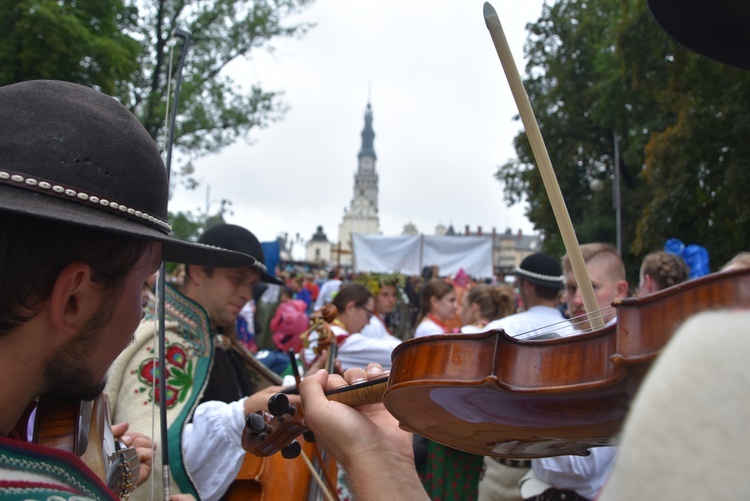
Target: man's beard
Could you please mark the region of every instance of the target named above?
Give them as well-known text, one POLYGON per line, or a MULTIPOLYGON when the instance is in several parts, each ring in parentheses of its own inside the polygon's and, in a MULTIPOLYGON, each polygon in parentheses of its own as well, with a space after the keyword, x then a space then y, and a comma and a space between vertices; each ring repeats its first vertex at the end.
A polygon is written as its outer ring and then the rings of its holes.
POLYGON ((87 363, 98 339, 104 334, 103 329, 111 319, 114 313, 116 302, 116 294, 112 291, 105 291, 101 307, 83 328, 77 337, 62 347, 47 362, 44 373, 44 389, 43 394, 55 397, 79 400, 92 400, 98 397, 104 390, 106 383, 106 379, 100 380, 93 374, 87 363))

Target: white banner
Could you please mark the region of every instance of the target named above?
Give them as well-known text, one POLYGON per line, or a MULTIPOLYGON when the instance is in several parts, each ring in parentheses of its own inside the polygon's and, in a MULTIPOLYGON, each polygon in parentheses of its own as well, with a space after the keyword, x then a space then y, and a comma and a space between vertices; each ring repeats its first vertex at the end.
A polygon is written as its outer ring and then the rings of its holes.
POLYGON ((470 277, 485 278, 493 278, 492 247, 492 236, 423 236, 422 266, 439 266, 439 276, 454 276, 462 268, 470 277))
POLYGON ((419 236, 403 236, 389 237, 377 235, 355 233, 351 236, 353 240, 354 268, 356 272, 392 273, 397 271, 406 275, 417 275, 421 274, 420 253, 419 249, 420 245, 419 236))
POLYGON ((440 276, 454 276, 461 268, 472 277, 488 278, 493 276, 492 252, 492 236, 406 236, 388 237, 379 235, 359 234, 353 234, 354 272, 392 273, 397 272, 407 275, 420 275, 423 266, 438 266, 440 276))

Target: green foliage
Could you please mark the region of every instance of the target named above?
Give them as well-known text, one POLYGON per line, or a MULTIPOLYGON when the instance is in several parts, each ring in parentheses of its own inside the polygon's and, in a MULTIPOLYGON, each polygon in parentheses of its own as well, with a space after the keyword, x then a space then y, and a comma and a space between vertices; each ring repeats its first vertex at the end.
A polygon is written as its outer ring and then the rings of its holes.
MULTIPOLYGON (((310 4, 312 0, 251 1, 243 0, 213 0, 191 1, 156 0, 149 2, 139 2, 139 21, 132 34, 142 44, 138 62, 139 70, 121 93, 125 102, 140 119, 155 140, 161 140, 166 109, 165 91, 169 77, 170 45, 171 32, 178 26, 193 33, 184 72, 176 130, 175 147, 193 158, 209 152, 215 152, 248 134, 253 128, 262 128, 282 117, 286 109, 280 100, 280 92, 263 90, 259 84, 237 83, 226 72, 230 64, 241 59, 249 59, 253 50, 261 49, 272 50, 271 40, 280 37, 301 36, 310 25, 285 23, 288 18, 310 4)), ((175 65, 179 50, 174 50, 175 65)))
POLYGON ((123 33, 135 23, 135 9, 124 5, 121 1, 29 0, 0 0, 0 85, 41 78, 70 81, 94 87, 110 94, 115 93, 118 83, 129 78, 136 70, 136 60, 140 47, 134 39, 123 33))
POLYGON ((172 227, 172 236, 182 240, 194 242, 197 241, 205 227, 205 216, 199 215, 194 215, 191 211, 185 212, 169 213, 169 221, 172 227))
MULTIPOLYGON (((251 129, 264 127, 283 117, 286 107, 281 100, 281 92, 264 90, 258 83, 234 81, 228 74, 228 67, 237 61, 250 58, 253 50, 273 50, 272 42, 275 38, 301 36, 311 25, 286 23, 289 18, 311 4, 313 0, 106 0, 102 1, 60 0, 0 0, 0 85, 26 80, 44 78, 70 81, 90 86, 117 97, 140 119, 156 142, 163 140, 167 102, 167 89, 170 78, 170 60, 173 73, 180 55, 180 44, 173 50, 172 34, 176 26, 191 32, 192 38, 184 71, 176 129, 175 146, 187 159, 218 151, 241 137, 248 138, 251 129)), ((194 188, 196 184, 187 173, 175 168, 175 176, 194 188)))
MULTIPOLYGON (((623 255, 631 270, 637 269, 642 255, 663 245, 670 236, 707 247, 716 268, 738 251, 748 249, 747 229, 750 206, 742 203, 742 193, 750 191, 750 171, 747 140, 750 123, 746 113, 750 98, 748 74, 695 55, 675 44, 656 24, 642 0, 561 0, 546 6, 538 22, 530 24, 526 51, 529 56, 525 84, 580 243, 617 240, 612 187, 614 172, 614 137, 619 135, 620 159, 623 255), (590 188, 594 179, 604 181, 604 188, 597 192, 590 188)), ((546 251, 564 253, 559 231, 525 134, 521 132, 515 139, 516 158, 499 167, 496 177, 505 184, 505 197, 508 202, 528 201, 527 215, 545 238, 546 251)))

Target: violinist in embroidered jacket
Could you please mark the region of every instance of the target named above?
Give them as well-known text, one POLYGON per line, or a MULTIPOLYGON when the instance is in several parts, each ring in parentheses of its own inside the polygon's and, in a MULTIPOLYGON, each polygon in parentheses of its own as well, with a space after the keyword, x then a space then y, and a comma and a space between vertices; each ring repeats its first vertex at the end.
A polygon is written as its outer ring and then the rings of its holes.
MULTIPOLYGON (((2 275, 0 290, 0 497, 10 496, 16 499, 114 499, 115 494, 73 453, 29 443, 25 419, 38 398, 65 400, 93 400, 101 394, 109 365, 130 341, 142 315, 141 295, 143 284, 158 268, 163 258, 212 265, 244 266, 253 262, 252 257, 171 239, 167 218, 168 184, 165 168, 155 143, 137 119, 116 100, 90 88, 66 82, 39 80, 0 87, 0 268, 2 275)), ((150 440, 131 431, 117 439, 141 452, 141 482, 147 478, 150 464, 150 440), (146 454, 140 446, 147 442, 146 454)), ((125 433, 125 425, 112 427, 115 435, 125 433)))
MULTIPOLYGON (((208 229, 198 241, 205 245, 230 249, 257 257, 251 265, 232 268, 216 268, 188 265, 181 290, 168 285, 166 301, 166 365, 164 369, 167 391, 168 441, 170 448, 171 492, 189 493, 201 499, 218 499, 225 493, 240 470, 245 454, 240 442, 245 416, 252 412, 266 409, 268 398, 282 389, 278 377, 261 364, 237 341, 233 331, 238 313, 251 297, 253 285, 260 281, 282 284, 266 271, 261 244, 250 231, 235 225, 221 224, 208 229)), ((113 364, 107 389, 112 399, 114 416, 141 431, 151 429, 152 404, 159 401, 152 384, 161 372, 153 358, 152 348, 156 325, 155 317, 147 315, 136 333, 135 340, 113 364)), ((162 489, 161 476, 154 477, 157 493, 162 489)), ((161 464, 158 456, 154 464, 161 464)))

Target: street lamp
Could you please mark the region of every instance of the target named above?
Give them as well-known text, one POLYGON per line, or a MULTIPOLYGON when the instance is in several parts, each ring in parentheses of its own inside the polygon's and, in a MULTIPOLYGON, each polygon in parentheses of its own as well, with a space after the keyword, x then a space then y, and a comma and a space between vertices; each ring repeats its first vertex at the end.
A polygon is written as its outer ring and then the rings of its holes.
MULTIPOLYGON (((614 157, 613 180, 613 207, 615 211, 616 219, 616 246, 618 254, 622 255, 621 228, 621 201, 620 196, 619 141, 619 136, 614 133, 614 157)), ((604 181, 597 176, 589 181, 590 188, 592 192, 601 192, 604 187, 604 181)))

